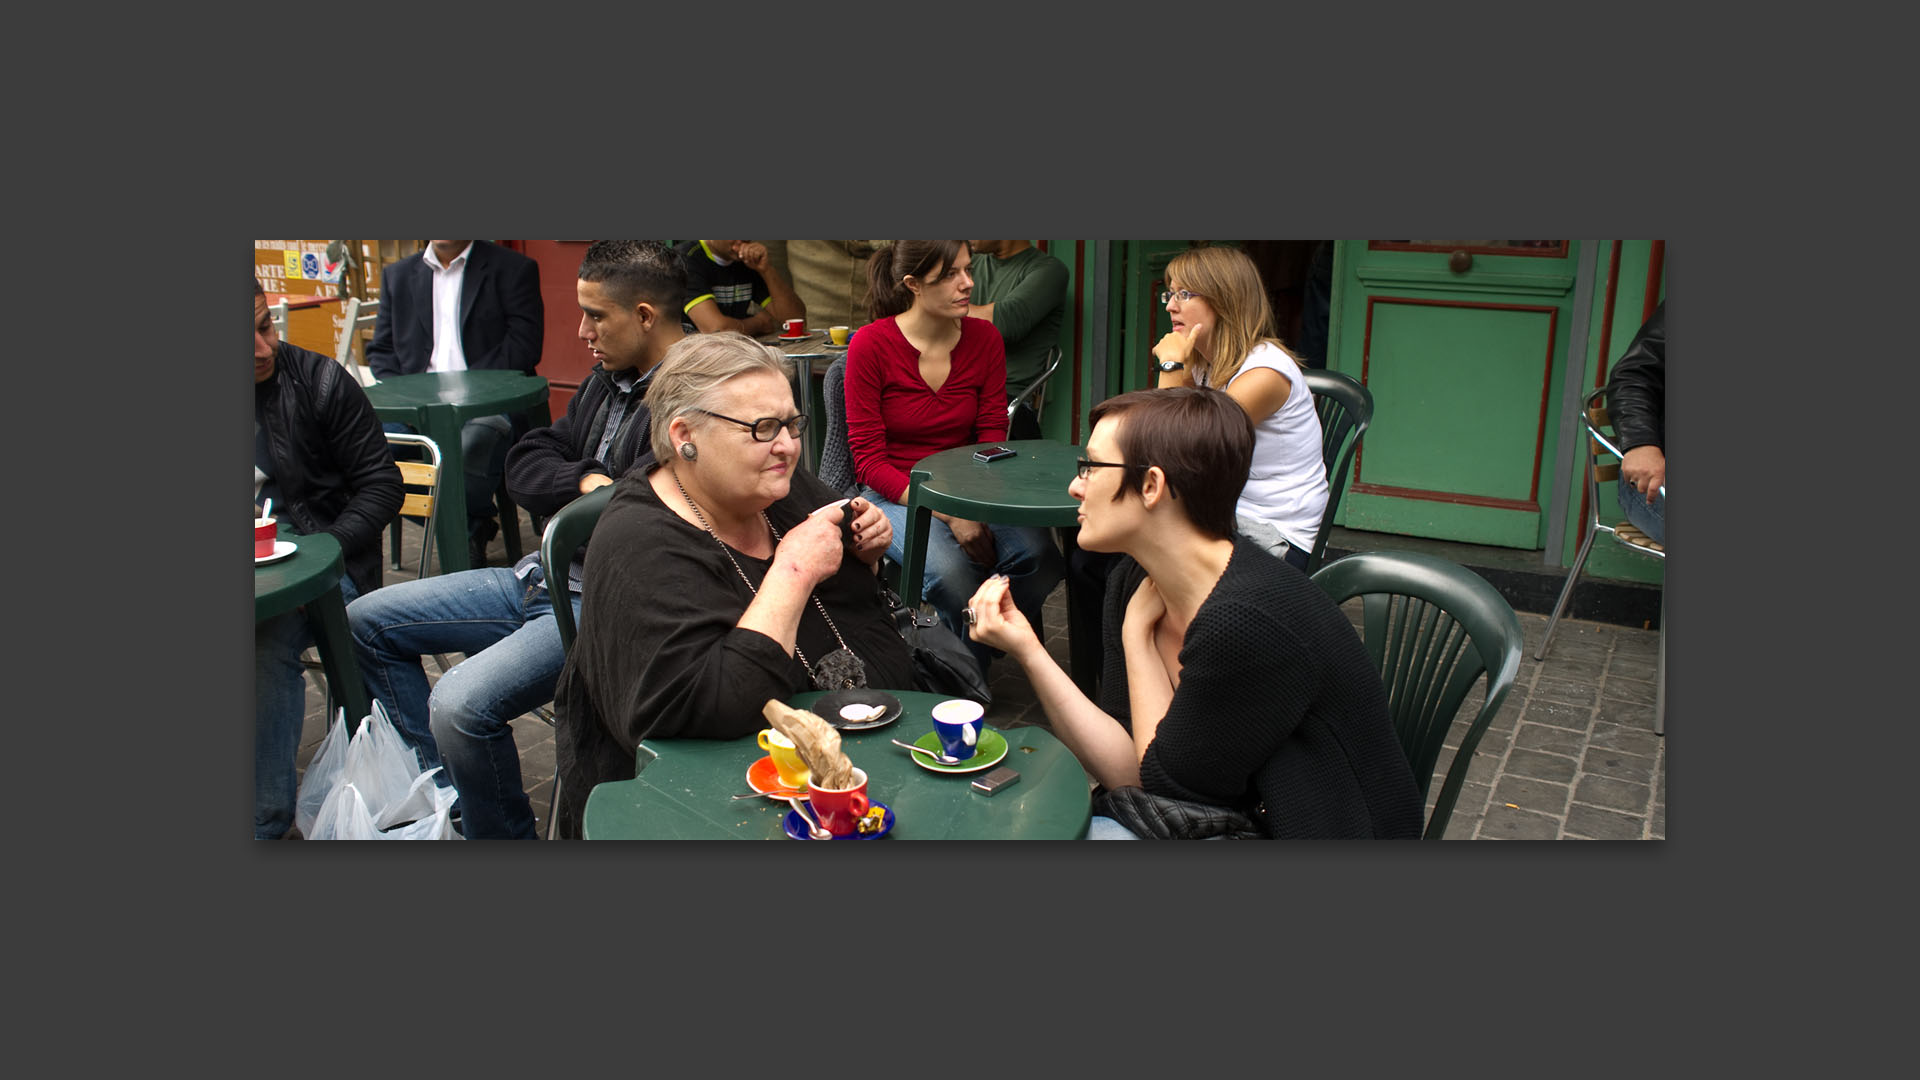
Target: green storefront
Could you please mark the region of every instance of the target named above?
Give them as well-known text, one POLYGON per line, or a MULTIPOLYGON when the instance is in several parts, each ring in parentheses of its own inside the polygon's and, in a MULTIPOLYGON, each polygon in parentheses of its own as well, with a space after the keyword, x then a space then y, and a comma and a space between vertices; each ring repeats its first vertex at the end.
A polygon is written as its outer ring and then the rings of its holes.
MULTIPOLYGON (((1326 331, 1327 365, 1368 385, 1377 409, 1353 468, 1337 523, 1351 529, 1539 551, 1548 564, 1567 566, 1575 554, 1585 521, 1584 446, 1578 404, 1587 390, 1604 382, 1607 371, 1665 291, 1665 244, 1657 240, 1440 241, 1334 241, 1326 331)), ((1060 338, 1065 360, 1048 388, 1041 426, 1049 437, 1079 441, 1092 404, 1119 392, 1149 386, 1150 349, 1168 325, 1158 298, 1168 260, 1195 243, 1272 244, 1252 241, 1050 241, 1037 242, 1070 268, 1070 311, 1060 338)), ((1649 583, 1660 581, 1660 564, 1601 544, 1589 555, 1588 574, 1649 583)), ((1618 517, 1606 484, 1601 517, 1618 517)))

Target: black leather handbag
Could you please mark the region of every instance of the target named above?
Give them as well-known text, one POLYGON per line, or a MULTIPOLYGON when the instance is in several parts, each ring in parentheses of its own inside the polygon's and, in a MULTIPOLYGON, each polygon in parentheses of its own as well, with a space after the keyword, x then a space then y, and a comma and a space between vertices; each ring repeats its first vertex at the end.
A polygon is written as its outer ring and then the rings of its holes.
POLYGON ((911 648, 917 689, 950 697, 968 698, 984 706, 991 705, 992 695, 979 664, 965 644, 933 615, 923 615, 906 605, 897 593, 883 584, 881 588, 901 636, 911 648))
POLYGON ((1266 839, 1265 832, 1248 815, 1230 808, 1155 795, 1135 785, 1103 791, 1095 802, 1094 813, 1114 820, 1142 839, 1266 839))

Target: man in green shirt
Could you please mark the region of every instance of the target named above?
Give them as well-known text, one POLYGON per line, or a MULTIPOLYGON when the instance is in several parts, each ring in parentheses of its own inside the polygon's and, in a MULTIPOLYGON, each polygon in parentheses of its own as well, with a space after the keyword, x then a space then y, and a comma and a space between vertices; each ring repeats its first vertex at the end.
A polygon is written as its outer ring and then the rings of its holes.
MULTIPOLYGON (((1058 344, 1069 274, 1062 261, 1033 247, 1028 240, 972 240, 972 272, 974 284, 969 316, 990 320, 1003 336, 1007 361, 1006 393, 1010 402, 1044 372, 1046 351, 1058 344)), ((1014 437, 1038 437, 1037 422, 1022 416, 1032 426, 1032 434, 1014 433, 1014 437)))

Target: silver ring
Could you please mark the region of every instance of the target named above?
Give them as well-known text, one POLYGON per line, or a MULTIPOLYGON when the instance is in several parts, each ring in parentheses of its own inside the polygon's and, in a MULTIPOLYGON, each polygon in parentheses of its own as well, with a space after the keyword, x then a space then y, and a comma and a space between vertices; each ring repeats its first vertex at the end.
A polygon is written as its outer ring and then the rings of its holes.
POLYGON ((965 623, 969 630, 975 626, 976 620, 975 610, 969 605, 965 610, 965 623))

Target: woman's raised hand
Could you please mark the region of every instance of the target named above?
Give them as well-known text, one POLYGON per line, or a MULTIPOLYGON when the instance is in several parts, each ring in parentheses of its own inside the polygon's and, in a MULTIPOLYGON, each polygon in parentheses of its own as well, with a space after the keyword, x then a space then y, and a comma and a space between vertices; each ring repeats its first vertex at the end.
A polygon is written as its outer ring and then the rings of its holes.
POLYGON ((871 564, 877 561, 889 546, 893 534, 890 520, 880 509, 861 497, 854 497, 846 505, 845 512, 852 515, 853 553, 864 562, 871 564))
POLYGON ((1123 619, 1123 639, 1151 644, 1158 625, 1166 614, 1166 603, 1151 578, 1144 578, 1130 598, 1123 619))
POLYGON ((985 581, 969 601, 968 609, 972 614, 968 637, 1019 658, 1027 647, 1039 647, 1038 639, 1031 626, 1017 607, 1011 595, 1009 578, 996 574, 985 581))
POLYGON ((1189 358, 1203 342, 1207 328, 1205 323, 1197 323, 1183 330, 1169 330, 1152 349, 1156 361, 1189 364, 1189 358))
POLYGON ((774 562, 775 570, 796 572, 804 578, 810 589, 838 570, 843 552, 839 522, 843 509, 837 509, 807 517, 783 536, 776 550, 774 562))

